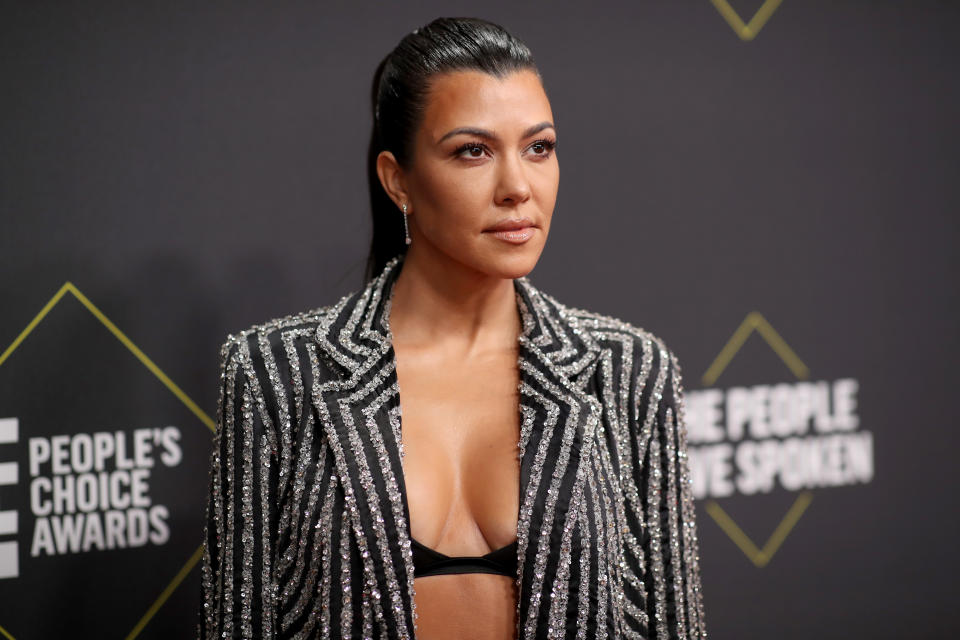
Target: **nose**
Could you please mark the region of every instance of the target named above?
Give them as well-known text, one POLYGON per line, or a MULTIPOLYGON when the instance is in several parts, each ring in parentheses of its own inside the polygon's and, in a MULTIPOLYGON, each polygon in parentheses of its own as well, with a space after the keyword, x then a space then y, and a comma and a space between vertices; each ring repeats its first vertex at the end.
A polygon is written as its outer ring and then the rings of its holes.
POLYGON ((526 173, 526 169, 521 158, 512 154, 508 154, 499 166, 496 200, 497 204, 506 205, 516 205, 529 199, 531 195, 531 189, 530 182, 526 173))

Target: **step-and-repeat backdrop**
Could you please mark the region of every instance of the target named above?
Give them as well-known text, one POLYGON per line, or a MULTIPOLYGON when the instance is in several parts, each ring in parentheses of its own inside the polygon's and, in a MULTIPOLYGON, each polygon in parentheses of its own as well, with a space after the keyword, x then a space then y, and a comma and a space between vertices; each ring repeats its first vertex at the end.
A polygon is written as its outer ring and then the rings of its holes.
POLYGON ((691 471, 696 496, 708 630, 714 638, 949 638, 960 632, 953 588, 957 561, 957 362, 958 130, 958 5, 944 2, 699 0, 692 2, 451 3, 315 5, 158 3, 6 4, 0 16, 0 501, 0 636, 7 638, 185 638, 194 636, 200 608, 200 547, 218 384, 218 348, 225 336, 259 322, 326 304, 361 286, 369 229, 364 163, 369 128, 368 89, 375 65, 405 33, 439 15, 478 15, 501 23, 530 44, 544 76, 558 128, 561 186, 548 247, 530 279, 565 303, 622 318, 660 335, 678 355, 685 375, 691 471))

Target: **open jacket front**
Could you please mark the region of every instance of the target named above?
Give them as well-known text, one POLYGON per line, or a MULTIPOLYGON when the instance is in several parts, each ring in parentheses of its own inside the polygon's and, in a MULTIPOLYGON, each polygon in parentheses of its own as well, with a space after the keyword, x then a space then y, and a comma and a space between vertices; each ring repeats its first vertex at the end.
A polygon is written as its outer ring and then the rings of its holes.
MULTIPOLYGON (((203 607, 198 632, 199 638, 414 638, 414 578, 407 501, 401 462, 400 408, 394 354, 388 322, 392 288, 403 262, 398 256, 367 286, 328 306, 264 323, 229 336, 221 350, 221 391, 212 456, 202 572, 203 607)), ((523 327, 519 342, 521 434, 521 503, 518 518, 518 638, 706 638, 694 508, 687 462, 680 368, 671 351, 652 333, 613 318, 565 306, 521 277, 513 281, 523 327)))

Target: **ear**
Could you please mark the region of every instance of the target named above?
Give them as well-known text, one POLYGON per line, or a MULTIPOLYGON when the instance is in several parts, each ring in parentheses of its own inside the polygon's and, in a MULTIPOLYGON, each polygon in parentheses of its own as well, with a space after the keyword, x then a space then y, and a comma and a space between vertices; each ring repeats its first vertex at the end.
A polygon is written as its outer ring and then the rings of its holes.
POLYGON ((405 178, 403 171, 392 152, 387 150, 379 152, 376 162, 377 173, 382 186, 389 196, 399 208, 406 203, 410 214, 412 207, 411 201, 406 189, 405 178))

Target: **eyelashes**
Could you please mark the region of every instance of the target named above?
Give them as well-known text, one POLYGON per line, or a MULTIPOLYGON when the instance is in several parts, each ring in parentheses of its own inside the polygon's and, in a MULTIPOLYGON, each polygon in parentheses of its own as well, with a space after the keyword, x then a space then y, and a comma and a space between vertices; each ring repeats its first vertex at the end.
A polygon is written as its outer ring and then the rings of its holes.
MULTIPOLYGON (((550 156, 557 147, 558 143, 556 139, 545 138, 534 141, 530 144, 529 148, 543 147, 544 153, 536 153, 533 155, 545 158, 550 156)), ((489 147, 486 143, 479 141, 471 141, 463 144, 456 148, 453 155, 460 156, 466 151, 479 148, 485 151, 489 151, 489 147)), ((478 158, 481 156, 466 156, 469 158, 478 158)))
POLYGON ((531 144, 531 147, 534 147, 538 145, 542 145, 546 149, 544 154, 535 154, 538 155, 549 156, 556 148, 558 142, 554 139, 543 138, 545 139, 540 139, 531 144))

